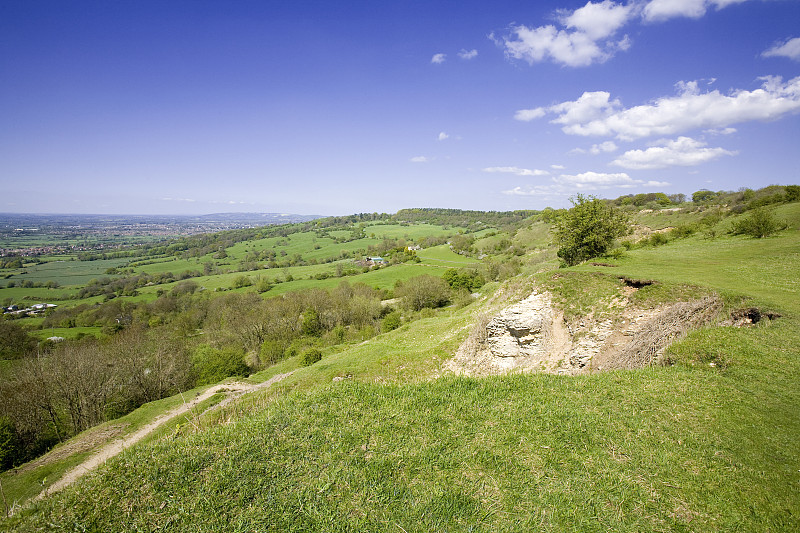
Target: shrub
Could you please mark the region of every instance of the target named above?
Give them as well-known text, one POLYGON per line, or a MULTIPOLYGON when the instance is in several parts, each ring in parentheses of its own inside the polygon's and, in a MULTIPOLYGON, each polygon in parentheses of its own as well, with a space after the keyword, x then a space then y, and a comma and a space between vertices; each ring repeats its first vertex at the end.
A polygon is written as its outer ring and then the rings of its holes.
POLYGON ((240 275, 233 279, 232 289, 237 289, 250 286, 252 285, 252 281, 250 277, 245 275, 240 275))
POLYGON ((759 208, 752 211, 749 216, 735 222, 732 227, 731 232, 735 235, 745 234, 755 238, 762 238, 770 235, 781 229, 781 225, 774 216, 773 212, 764 208, 759 208))
POLYGON ((790 203, 800 201, 800 185, 789 185, 785 187, 785 201, 790 203))
POLYGON ((242 376, 249 373, 249 367, 245 364, 243 352, 232 347, 227 347, 218 349, 204 344, 197 347, 191 359, 194 372, 197 378, 197 385, 216 383, 230 376, 242 376))
POLYGON ((316 348, 310 348, 303 353, 301 359, 301 364, 304 366, 309 366, 321 360, 322 358, 322 354, 320 350, 316 348))
POLYGON ((655 247, 667 244, 669 241, 668 237, 662 233, 656 233, 651 235, 647 242, 650 245, 655 247))
POLYGON ((444 279, 429 275, 421 275, 408 280, 401 285, 398 285, 395 290, 395 295, 402 300, 404 306, 409 309, 416 311, 426 308, 434 308, 443 306, 449 302, 451 293, 450 287, 444 279))
POLYGON ((268 292, 273 287, 268 278, 262 277, 258 277, 255 287, 257 292, 260 293, 268 292))
POLYGON ((616 238, 630 233, 630 224, 627 216, 619 210, 595 197, 588 197, 578 194, 576 198, 572 199, 573 207, 558 218, 554 225, 556 242, 560 245, 557 254, 568 266, 575 265, 591 258, 603 255, 610 249, 616 238))
POLYGON ((381 328, 383 332, 387 332, 396 329, 400 326, 402 321, 400 313, 397 311, 393 311, 384 317, 381 324, 381 328))

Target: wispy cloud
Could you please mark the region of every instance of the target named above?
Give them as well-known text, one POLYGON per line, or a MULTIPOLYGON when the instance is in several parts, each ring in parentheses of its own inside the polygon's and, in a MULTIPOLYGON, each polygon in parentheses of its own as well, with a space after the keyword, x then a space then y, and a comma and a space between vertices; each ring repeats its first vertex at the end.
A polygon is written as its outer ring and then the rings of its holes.
POLYGON ((436 53, 431 59, 431 63, 434 64, 440 64, 446 61, 446 54, 442 53, 436 53))
POLYGON ((598 155, 602 153, 609 153, 618 150, 618 146, 612 141, 607 141, 598 144, 594 144, 588 149, 577 148, 570 151, 573 153, 588 153, 594 155, 598 155))
POLYGON ((721 9, 730 5, 742 3, 748 0, 651 0, 642 8, 642 16, 645 21, 652 22, 659 22, 673 18, 680 17, 685 17, 698 19, 704 16, 709 8, 721 9))
POLYGON ((468 60, 472 59, 476 57, 477 57, 478 53, 477 49, 468 50, 464 49, 462 49, 458 54, 458 55, 461 59, 468 60))
POLYGON ((438 138, 439 141, 443 141, 449 138, 449 135, 445 132, 443 131, 439 133, 438 138))
POLYGON ((679 95, 659 98, 650 103, 625 109, 618 99, 611 99, 610 93, 604 91, 586 92, 576 100, 564 102, 542 109, 548 114, 557 115, 550 123, 562 125, 562 131, 570 135, 593 136, 614 136, 622 140, 631 140, 652 136, 673 135, 694 129, 711 128, 725 128, 737 123, 774 120, 789 114, 800 112, 800 76, 784 83, 780 76, 761 77, 762 87, 751 91, 739 90, 724 94, 716 90, 700 93, 697 82, 678 82, 679 95))
POLYGON ((547 171, 538 169, 529 169, 512 166, 504 166, 502 167, 488 167, 483 169, 484 172, 491 173, 505 173, 520 176, 545 176, 551 173, 547 171))
POLYGON ((626 152, 610 164, 629 169, 659 169, 674 166, 694 166, 705 163, 726 155, 731 156, 737 153, 719 147, 715 148, 710 148, 703 142, 687 137, 680 137, 675 140, 662 140, 657 145, 644 150, 631 150, 626 152))
POLYGON ((162 197, 161 200, 164 201, 185 202, 191 203, 196 201, 195 199, 187 198, 178 198, 166 197, 162 197))
POLYGON ((796 61, 800 61, 800 37, 789 39, 784 42, 779 42, 769 49, 762 53, 762 57, 785 57, 796 61))
POLYGON ((664 187, 670 185, 668 182, 639 180, 632 178, 626 173, 608 173, 590 171, 574 175, 568 174, 563 174, 553 177, 546 183, 529 186, 518 186, 508 190, 502 191, 503 194, 515 196, 536 196, 540 195, 553 196, 568 196, 580 192, 602 191, 612 189, 623 189, 664 187))
POLYGON ((423 156, 415 156, 410 159, 411 162, 418 163, 425 163, 430 161, 429 157, 423 156))
POLYGON ((518 110, 515 114, 514 119, 521 121, 531 121, 542 117, 546 115, 547 111, 543 108, 539 108, 518 110))

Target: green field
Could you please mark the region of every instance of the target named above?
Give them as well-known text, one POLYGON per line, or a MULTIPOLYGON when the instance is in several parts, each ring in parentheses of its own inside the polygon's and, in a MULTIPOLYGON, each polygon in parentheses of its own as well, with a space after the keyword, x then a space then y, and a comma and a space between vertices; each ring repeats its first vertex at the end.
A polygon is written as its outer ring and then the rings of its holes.
MULTIPOLYGON (((54 281, 65 287, 81 286, 86 284, 92 279, 107 276, 106 270, 126 264, 131 259, 115 259, 88 261, 67 261, 51 260, 41 264, 29 265, 22 269, 0 271, 3 275, 12 274, 9 280, 14 280, 18 286, 22 280, 45 283, 49 281, 54 281)), ((3 299, 3 288, 0 292, 0 299, 3 299)), ((3 286, 7 286, 7 280, 3 286)))

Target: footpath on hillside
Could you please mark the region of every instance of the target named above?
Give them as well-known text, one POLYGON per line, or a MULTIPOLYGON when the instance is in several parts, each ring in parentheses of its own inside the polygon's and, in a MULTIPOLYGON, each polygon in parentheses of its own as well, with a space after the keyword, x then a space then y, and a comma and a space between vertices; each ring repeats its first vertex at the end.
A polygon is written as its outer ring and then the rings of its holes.
POLYGON ((186 413, 215 394, 222 392, 229 394, 224 400, 211 408, 218 408, 245 394, 265 389, 291 375, 294 371, 276 375, 264 382, 256 384, 249 384, 240 382, 221 384, 211 387, 198 395, 190 401, 185 403, 158 417, 138 430, 122 438, 116 439, 103 446, 99 450, 84 461, 67 472, 57 481, 42 491, 33 501, 40 500, 70 485, 83 476, 113 457, 142 440, 163 425, 177 417, 186 413))

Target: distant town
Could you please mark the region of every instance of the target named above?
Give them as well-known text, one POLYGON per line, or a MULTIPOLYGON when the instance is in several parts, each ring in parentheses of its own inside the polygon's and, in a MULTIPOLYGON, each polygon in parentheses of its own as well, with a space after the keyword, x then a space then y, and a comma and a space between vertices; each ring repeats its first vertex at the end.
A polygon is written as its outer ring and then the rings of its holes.
POLYGON ((315 219, 320 216, 273 213, 224 213, 204 215, 90 215, 68 214, 28 214, 0 213, 0 257, 35 257, 44 255, 114 250, 136 241, 138 237, 143 242, 152 242, 175 237, 279 224, 297 223, 315 219))

